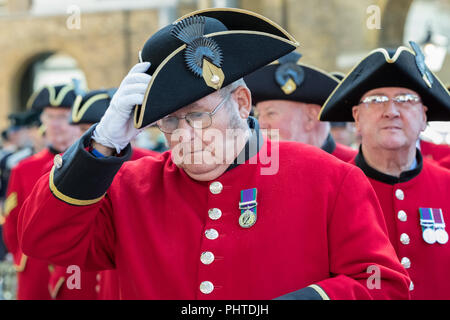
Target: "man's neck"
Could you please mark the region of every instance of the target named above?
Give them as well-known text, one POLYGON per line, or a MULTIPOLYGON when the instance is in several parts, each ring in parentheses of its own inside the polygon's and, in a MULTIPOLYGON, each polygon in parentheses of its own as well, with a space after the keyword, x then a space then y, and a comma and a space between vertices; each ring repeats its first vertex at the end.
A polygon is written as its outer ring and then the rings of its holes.
POLYGON ((380 148, 373 148, 366 146, 368 145, 362 144, 362 149, 365 159, 368 165, 378 171, 391 176, 400 177, 401 173, 410 170, 416 158, 416 146, 414 145, 410 146, 406 148, 394 150, 388 150, 380 148))
POLYGON ((251 136, 250 130, 243 130, 246 134, 238 136, 234 143, 229 144, 233 147, 225 150, 225 163, 217 165, 204 172, 198 173, 187 170, 187 168, 184 170, 188 176, 195 180, 200 181, 212 181, 218 178, 224 174, 233 164, 240 154, 244 151, 247 144, 251 136))
POLYGON ((319 148, 322 148, 326 142, 329 135, 329 130, 327 130, 323 128, 319 128, 317 131, 309 135, 308 144, 311 145, 315 146, 319 148))

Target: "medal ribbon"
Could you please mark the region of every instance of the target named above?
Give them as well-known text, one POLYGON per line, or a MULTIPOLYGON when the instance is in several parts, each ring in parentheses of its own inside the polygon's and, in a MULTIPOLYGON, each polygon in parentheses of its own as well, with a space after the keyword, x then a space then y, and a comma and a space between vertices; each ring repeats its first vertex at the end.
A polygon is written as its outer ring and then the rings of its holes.
POLYGON ((440 228, 444 229, 445 227, 445 223, 443 217, 442 209, 431 209, 432 211, 433 216, 434 220, 434 224, 435 228, 440 228))
POLYGON ((431 208, 421 208, 419 209, 420 213, 420 223, 422 227, 422 232, 426 230, 425 229, 429 228, 434 229, 434 219, 431 208))
POLYGON ((241 215, 247 211, 249 210, 253 212, 256 216, 257 210, 256 212, 257 203, 256 198, 257 200, 257 190, 258 189, 254 188, 252 189, 242 190, 241 193, 241 201, 239 204, 239 208, 241 211, 241 215))

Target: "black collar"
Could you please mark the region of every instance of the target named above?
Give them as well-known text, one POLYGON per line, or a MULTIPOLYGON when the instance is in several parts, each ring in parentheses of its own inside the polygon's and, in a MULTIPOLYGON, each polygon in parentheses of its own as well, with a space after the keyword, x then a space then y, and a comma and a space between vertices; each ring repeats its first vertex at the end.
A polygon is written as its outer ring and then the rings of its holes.
POLYGON ((53 147, 52 146, 48 146, 48 148, 49 152, 55 155, 60 154, 63 152, 57 150, 53 147))
POLYGON ((355 164, 364 172, 366 176, 377 181, 391 185, 402 183, 409 181, 419 175, 422 170, 423 166, 423 159, 420 150, 417 149, 416 154, 417 165, 415 169, 407 171, 401 173, 400 177, 397 177, 385 174, 369 166, 366 161, 363 155, 362 148, 361 146, 355 160, 355 164))
POLYGON ((254 117, 249 117, 247 121, 251 132, 251 136, 247 142, 244 148, 237 157, 227 170, 229 171, 244 163, 254 156, 257 155, 261 148, 264 140, 263 139, 258 121, 254 117))
POLYGON ((336 144, 331 134, 332 133, 330 133, 325 141, 325 142, 321 148, 323 150, 330 154, 331 154, 335 151, 336 147, 336 144))

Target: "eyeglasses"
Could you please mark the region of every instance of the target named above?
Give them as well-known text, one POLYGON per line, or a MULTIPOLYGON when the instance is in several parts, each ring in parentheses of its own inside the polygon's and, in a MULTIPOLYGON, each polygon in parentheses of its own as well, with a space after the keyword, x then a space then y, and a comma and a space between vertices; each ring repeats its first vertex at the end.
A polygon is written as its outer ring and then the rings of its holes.
POLYGON ((228 93, 226 97, 216 106, 212 112, 196 112, 188 113, 183 117, 167 116, 157 122, 156 124, 161 131, 168 134, 171 134, 178 128, 180 120, 185 119, 190 126, 195 129, 206 129, 212 125, 212 118, 225 103, 230 97, 232 93, 228 93))
POLYGON ((414 94, 402 94, 392 98, 390 98, 384 95, 372 95, 365 98, 361 101, 360 100, 360 104, 364 104, 383 105, 388 102, 392 100, 396 105, 401 106, 407 107, 412 106, 420 102, 421 101, 420 97, 414 94))

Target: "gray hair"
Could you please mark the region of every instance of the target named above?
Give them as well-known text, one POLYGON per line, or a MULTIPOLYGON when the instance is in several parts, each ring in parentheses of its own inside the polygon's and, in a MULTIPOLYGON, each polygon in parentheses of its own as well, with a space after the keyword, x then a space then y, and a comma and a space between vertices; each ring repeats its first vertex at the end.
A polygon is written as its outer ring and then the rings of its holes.
POLYGON ((219 90, 219 94, 220 94, 222 98, 224 98, 229 94, 235 90, 239 87, 243 87, 248 89, 248 88, 243 78, 240 79, 219 90))
MULTIPOLYGON (((227 107, 230 116, 229 123, 229 127, 233 129, 239 129, 249 130, 248 126, 247 121, 241 118, 238 111, 236 107, 231 104, 227 104, 226 109, 227 107)), ((235 90, 240 87, 248 88, 243 78, 242 78, 225 87, 220 90, 219 91, 220 96, 224 99, 235 90)))

